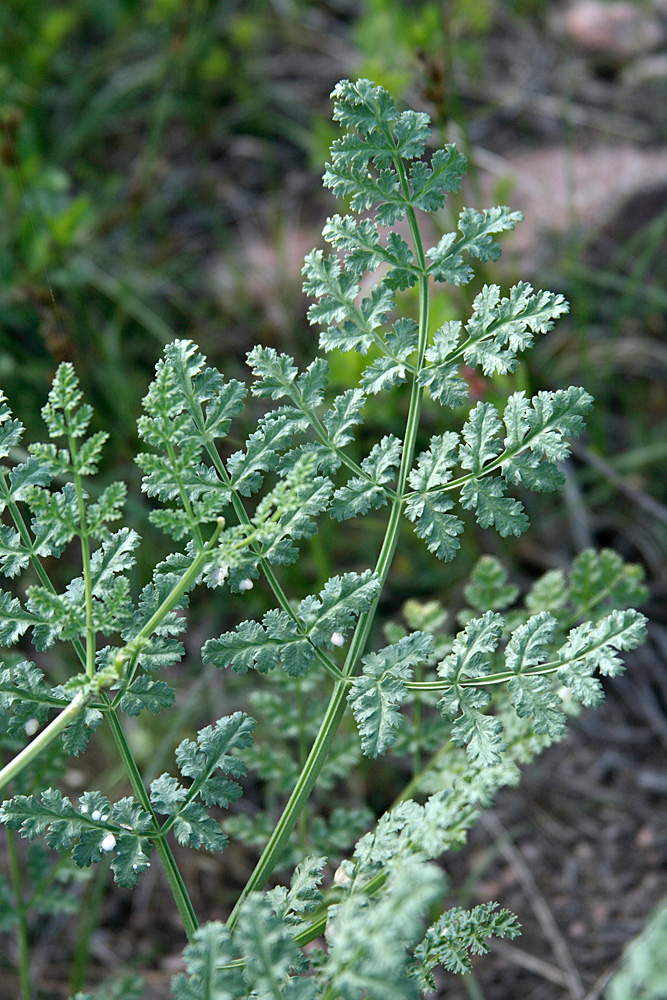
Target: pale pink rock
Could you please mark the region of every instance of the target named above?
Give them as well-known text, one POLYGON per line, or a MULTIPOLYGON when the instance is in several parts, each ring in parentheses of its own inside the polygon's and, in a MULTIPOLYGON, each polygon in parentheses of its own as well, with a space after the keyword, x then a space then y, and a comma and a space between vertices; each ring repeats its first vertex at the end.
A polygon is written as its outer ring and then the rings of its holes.
POLYGON ((665 28, 650 6, 621 0, 606 2, 599 0, 577 0, 566 9, 563 18, 564 31, 574 45, 588 53, 607 56, 619 59, 629 58, 657 48, 665 42, 665 28))

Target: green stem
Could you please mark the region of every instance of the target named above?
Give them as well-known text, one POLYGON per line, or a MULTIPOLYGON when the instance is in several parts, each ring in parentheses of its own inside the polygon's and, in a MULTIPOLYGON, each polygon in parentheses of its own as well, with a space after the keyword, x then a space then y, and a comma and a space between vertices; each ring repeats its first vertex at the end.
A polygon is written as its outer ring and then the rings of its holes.
POLYGON ((123 730, 115 711, 110 711, 107 716, 118 751, 126 770, 135 795, 143 808, 151 815, 156 835, 153 841, 161 861, 182 921, 188 940, 192 941, 198 926, 196 914, 169 844, 163 837, 159 836, 160 825, 151 803, 123 730))
MULTIPOLYGON (((346 708, 347 684, 342 681, 336 681, 325 715, 306 762, 280 818, 255 868, 230 915, 227 926, 231 929, 236 925, 242 904, 249 892, 263 888, 284 851, 324 764, 346 708)), ((386 581, 398 540, 403 515, 404 495, 413 463, 422 401, 422 391, 415 376, 412 384, 409 407, 396 492, 380 553, 376 565, 376 572, 381 582, 378 595, 368 610, 360 615, 350 645, 343 670, 346 679, 353 675, 368 638, 379 600, 379 595, 386 581)), ((428 278, 424 273, 419 280, 419 328, 417 354, 417 372, 421 369, 428 340, 429 320, 428 278)), ((425 270, 425 255, 414 210, 408 207, 408 220, 419 265, 425 270)), ((396 156, 396 167, 402 187, 408 196, 409 190, 402 162, 396 156)))
MULTIPOLYGON (((228 473, 213 443, 206 438, 206 449, 223 483, 229 488, 233 507, 238 521, 247 526, 251 526, 251 521, 237 492, 233 487, 228 473)), ((290 617, 294 621, 300 624, 298 618, 293 609, 268 560, 252 547, 259 560, 260 566, 269 585, 281 607, 290 617)), ((312 644, 315 656, 330 676, 337 680, 342 679, 343 675, 332 659, 316 645, 312 644)), ((204 436, 204 423, 201 407, 193 398, 191 402, 191 411, 200 431, 204 436)))
POLYGON ((0 770, 0 791, 15 778, 53 742, 62 732, 80 713, 94 696, 94 691, 79 691, 65 709, 60 712, 45 729, 40 732, 18 755, 0 770))
POLYGON ((18 966, 21 995, 21 1000, 31 1000, 32 996, 30 977, 29 942, 27 920, 27 909, 23 898, 20 866, 14 833, 6 827, 6 833, 10 878, 15 900, 17 922, 18 966))
MULTIPOLYGON (((0 791, 12 780, 55 740, 60 734, 100 692, 98 686, 93 684, 78 692, 73 699, 34 740, 0 771, 0 791)), ((134 639, 124 649, 131 650, 140 646, 191 585, 202 570, 222 528, 220 521, 205 550, 197 555, 188 571, 172 589, 160 606, 134 639)), ((114 678, 110 675, 106 683, 113 683, 114 678)), ((118 656, 123 657, 123 650, 119 650, 118 656)))
POLYGON ((80 535, 85 598, 86 626, 85 632, 86 636, 85 652, 86 656, 86 674, 90 679, 94 676, 95 668, 95 642, 96 636, 93 618, 93 601, 90 567, 91 554, 90 549, 90 538, 87 526, 86 512, 80 472, 75 471, 77 451, 75 440, 70 433, 68 440, 72 463, 72 471, 77 499, 80 527, 80 535))
POLYGON ((200 528, 195 515, 188 495, 178 471, 179 464, 171 441, 167 437, 165 444, 172 467, 184 509, 189 519, 196 546, 200 552, 203 547, 203 540, 200 528))
MULTIPOLYGON (((301 770, 305 765, 308 753, 306 726, 306 718, 304 701, 301 678, 297 678, 297 701, 299 721, 298 741, 299 749, 299 762, 301 770)), ((308 844, 308 811, 304 809, 300 816, 299 831, 300 846, 305 855, 308 844)))

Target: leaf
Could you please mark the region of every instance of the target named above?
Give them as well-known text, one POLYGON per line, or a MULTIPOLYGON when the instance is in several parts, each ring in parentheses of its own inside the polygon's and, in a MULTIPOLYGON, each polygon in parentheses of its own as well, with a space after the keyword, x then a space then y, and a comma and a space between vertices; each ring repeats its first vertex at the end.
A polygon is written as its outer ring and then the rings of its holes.
POLYGON ((459 216, 458 226, 461 236, 457 237, 457 233, 449 233, 442 237, 437 247, 430 248, 425 254, 433 261, 429 269, 435 280, 456 285, 466 284, 473 277, 473 270, 470 265, 464 262, 462 251, 466 250, 471 256, 484 260, 496 260, 500 254, 500 245, 491 238, 497 233, 513 229, 523 217, 520 212, 512 212, 504 206, 499 206, 486 211, 479 212, 473 209, 463 209, 459 216))
POLYGON ((386 356, 382 356, 374 361, 363 373, 361 379, 361 384, 366 392, 373 394, 388 390, 396 385, 400 384, 406 380, 406 370, 404 364, 399 360, 386 356))
POLYGON ((354 435, 351 429, 362 422, 361 411, 366 401, 364 393, 359 389, 349 389, 335 399, 330 410, 323 416, 323 423, 329 435, 332 445, 337 448, 342 448, 354 439, 354 435))
POLYGON ((315 460, 306 452, 280 482, 259 503, 251 523, 255 531, 255 551, 270 562, 286 564, 294 561, 298 555, 298 550, 290 541, 310 538, 317 531, 314 519, 328 507, 333 484, 328 478, 313 476, 315 460))
POLYGON ((12 414, 7 402, 5 394, 0 391, 0 459, 9 455, 11 449, 19 445, 23 434, 24 428, 20 421, 12 419, 12 414))
POLYGON ((92 595, 99 598, 104 597, 105 591, 111 584, 114 575, 122 573, 133 566, 136 561, 133 554, 140 541, 140 537, 134 530, 127 528, 122 528, 102 542, 102 546, 92 554, 90 565, 90 583, 92 595))
POLYGON ((125 886, 135 885, 141 874, 148 866, 148 843, 146 836, 152 829, 151 815, 130 798, 125 798, 112 805, 100 792, 84 792, 80 798, 78 811, 58 789, 48 788, 38 796, 16 796, 0 805, 0 821, 30 840, 37 836, 44 836, 50 847, 61 852, 70 852, 75 863, 80 867, 86 867, 114 854, 112 866, 118 883, 125 886))
POLYGON ((443 875, 434 865, 420 864, 413 861, 395 867, 392 879, 386 891, 376 896, 368 896, 360 892, 349 894, 330 916, 327 931, 329 950, 324 973, 330 984, 331 993, 342 1000, 357 1000, 361 995, 374 1000, 414 1000, 417 995, 417 984, 408 973, 409 949, 423 935, 425 914, 444 890, 443 875))
POLYGON ((504 625, 503 617, 489 610, 484 616, 470 620, 462 632, 458 633, 452 645, 452 652, 438 665, 438 674, 450 684, 438 703, 438 707, 447 720, 455 720, 452 730, 452 741, 458 746, 466 746, 470 759, 481 764, 494 764, 500 759, 500 753, 505 747, 502 738, 502 725, 499 719, 486 715, 481 711, 489 704, 490 696, 487 691, 471 686, 469 682, 488 674, 492 668, 492 655, 498 644, 504 625))
POLYGON ((393 98, 384 88, 367 79, 360 79, 356 81, 343 80, 336 84, 331 96, 334 102, 333 119, 349 130, 356 129, 365 139, 378 134, 382 135, 386 124, 398 121, 398 115, 393 98))
POLYGON ((463 485, 461 492, 461 504, 466 509, 475 509, 478 523, 483 528, 494 526, 503 538, 511 534, 517 536, 521 535, 530 525, 522 505, 519 501, 503 496, 507 485, 501 477, 472 479, 463 485))
POLYGON ((88 529, 92 537, 98 537, 101 529, 106 522, 118 519, 122 514, 127 492, 127 488, 124 482, 114 482, 104 489, 95 503, 89 505, 87 512, 88 529))
MULTIPOLYGON (((45 487, 49 485, 51 478, 48 468, 43 465, 36 458, 31 456, 23 463, 16 465, 9 471, 8 478, 0 475, 0 512, 5 509, 6 504, 10 502, 17 503, 27 501, 33 487, 45 487)), ((0 392, 0 458, 6 454, 2 441, 15 422, 2 422, 3 407, 8 415, 8 411, 5 405, 1 402, 4 398, 0 392)), ((13 445, 7 444, 8 448, 17 445, 20 440, 20 433, 16 432, 12 437, 13 445)), ((22 434, 22 425, 17 425, 22 434)))
POLYGON ((552 612, 559 612, 567 605, 569 593, 564 571, 557 569, 543 574, 533 585, 525 598, 526 609, 532 614, 545 610, 552 612))
POLYGON ((488 939, 492 937, 515 938, 520 934, 520 926, 515 915, 506 909, 499 910, 497 901, 478 905, 471 910, 455 907, 448 909, 428 930, 424 939, 415 950, 415 958, 418 964, 417 972, 422 992, 428 993, 437 989, 431 970, 439 965, 458 975, 464 975, 472 971, 471 955, 486 954, 489 950, 488 939))
POLYGON ((57 368, 48 397, 48 402, 42 407, 41 414, 51 437, 56 438, 70 434, 76 439, 84 434, 92 415, 92 409, 88 404, 81 405, 82 394, 79 388, 79 381, 71 362, 62 362, 57 368))
MULTIPOLYGON (((506 420, 508 433, 504 447, 509 451, 528 448, 537 456, 552 462, 565 460, 570 452, 570 447, 564 436, 578 437, 584 429, 584 416, 592 406, 592 397, 581 387, 571 387, 553 392, 541 391, 528 402, 522 392, 513 394, 509 399, 506 410, 510 415, 506 420)), ((514 471, 511 456, 503 462, 503 474, 509 478, 514 475, 514 481, 521 481, 521 470, 514 471)))
POLYGON ((429 658, 433 651, 433 637, 427 632, 416 632, 402 638, 398 642, 379 651, 366 655, 362 660, 362 673, 353 680, 347 699, 351 707, 360 732, 362 749, 367 756, 374 758, 383 753, 395 742, 398 729, 403 722, 399 708, 407 693, 404 682, 412 677, 413 672, 411 668, 429 658))
POLYGON ((379 577, 370 570, 365 570, 362 574, 348 573, 330 578, 320 592, 319 601, 315 604, 308 598, 301 602, 298 609, 298 615, 309 630, 310 638, 318 645, 323 644, 331 649, 334 645, 331 640, 334 633, 340 632, 344 635, 352 628, 356 617, 368 610, 379 594, 381 586, 379 577))
POLYGON ((500 245, 492 239, 492 235, 514 229, 517 223, 523 221, 523 216, 521 212, 513 212, 505 206, 498 206, 481 212, 470 208, 465 208, 460 212, 458 227, 462 235, 461 245, 470 255, 483 261, 492 260, 497 260, 501 252, 500 245))
POLYGON ((78 500, 74 484, 66 483, 60 492, 51 493, 36 486, 29 493, 29 504, 33 517, 31 526, 35 541, 34 548, 40 555, 59 554, 67 543, 81 531, 79 514, 78 500))
POLYGON ((329 510, 330 517, 340 521, 366 513, 372 508, 377 509, 387 503, 389 496, 384 488, 394 477, 392 470, 399 466, 402 453, 402 442, 392 435, 388 435, 375 445, 368 456, 362 461, 361 466, 368 478, 354 477, 344 486, 335 491, 329 510))
POLYGON ((190 847, 196 850, 203 848, 211 853, 223 851, 229 840, 217 821, 210 817, 204 806, 195 800, 181 807, 173 821, 173 829, 175 837, 181 845, 190 847))
POLYGON ((441 435, 436 435, 431 438, 428 450, 423 452, 418 456, 416 467, 410 472, 409 483, 414 491, 422 494, 435 489, 449 482, 452 476, 451 469, 456 465, 457 459, 458 435, 454 432, 446 432, 441 435))
POLYGON ((626 564, 617 553, 609 549, 603 549, 598 552, 589 549, 581 552, 573 562, 569 575, 569 598, 576 609, 577 618, 588 614, 592 608, 622 607, 634 604, 642 604, 647 598, 647 590, 643 583, 643 569, 638 565, 626 564))
POLYGON ((97 709, 86 707, 64 730, 62 734, 62 741, 65 752, 74 756, 79 756, 86 748, 95 731, 103 721, 102 713, 97 709))
POLYGON ((274 420, 265 421, 260 428, 252 433, 247 440, 245 452, 239 451, 230 456, 227 462, 227 468, 231 481, 232 488, 245 496, 249 496, 260 489, 265 472, 275 469, 279 461, 279 452, 289 446, 294 432, 293 423, 289 418, 279 417, 274 420))
POLYGON ((133 717, 139 716, 143 710, 157 714, 164 708, 170 707, 175 701, 175 691, 165 682, 160 680, 155 681, 143 674, 133 680, 127 689, 123 692, 119 705, 120 709, 133 717))
POLYGON ((280 355, 272 348, 261 346, 256 346, 247 354, 247 362, 255 377, 256 381, 252 389, 253 395, 278 399, 286 395, 292 397, 294 393, 298 371, 292 358, 284 353, 280 355))
POLYGON ((9 525, 0 524, 0 569, 7 577, 12 578, 17 576, 26 568, 30 561, 30 551, 25 548, 17 531, 9 525))
POLYGON ((454 504, 450 499, 434 491, 451 480, 451 470, 457 461, 458 435, 452 431, 441 435, 432 437, 429 449, 418 456, 416 468, 410 472, 409 483, 415 492, 415 496, 409 496, 405 510, 406 515, 415 525, 415 533, 426 541, 427 547, 439 558, 446 560, 452 559, 459 547, 458 536, 463 529, 463 524, 456 516, 448 513, 454 504))
POLYGON ((285 989, 290 979, 290 972, 300 965, 301 953, 293 941, 288 929, 272 910, 268 900, 255 893, 247 898, 240 912, 235 937, 245 960, 244 974, 249 994, 269 1000, 283 1000, 286 996, 285 989))
POLYGON ((505 650, 506 667, 518 676, 509 681, 508 692, 512 703, 520 718, 533 718, 535 732, 557 738, 564 733, 566 726, 565 716, 557 707, 562 700, 553 689, 551 678, 537 673, 528 673, 528 669, 543 663, 547 657, 558 626, 557 620, 548 612, 542 611, 515 630, 505 650))
POLYGON ((0 644, 4 646, 13 646, 28 629, 36 624, 38 620, 34 615, 23 609, 18 598, 13 598, 11 594, 0 590, 0 644))
POLYGON ((428 549, 440 559, 447 561, 453 559, 460 546, 458 536, 465 528, 459 517, 448 513, 454 503, 447 497, 434 494, 424 493, 408 500, 405 510, 406 515, 415 525, 415 533, 426 542, 428 549))
POLYGON ((183 740, 174 752, 179 769, 184 776, 192 778, 198 794, 207 805, 216 804, 226 808, 241 796, 241 788, 234 782, 227 782, 223 795, 220 783, 209 784, 211 777, 217 769, 238 778, 246 773, 246 766, 240 758, 231 755, 233 750, 241 750, 252 745, 255 721, 243 712, 236 712, 217 721, 214 726, 208 726, 199 731, 196 741, 183 740))
POLYGON ((250 667, 265 673, 280 663, 293 674, 302 673, 311 666, 315 646, 335 647, 332 639, 337 632, 343 635, 353 626, 355 618, 369 607, 379 591, 379 579, 368 569, 362 574, 349 573, 329 580, 317 598, 313 596, 304 599, 299 603, 295 621, 283 612, 271 611, 264 616, 263 623, 246 621, 241 623, 236 630, 207 641, 202 650, 203 661, 212 663, 218 667, 232 667, 235 671, 245 673, 250 667))
POLYGON ((282 886, 278 886, 265 894, 275 912, 282 922, 296 929, 304 924, 302 914, 315 912, 321 905, 323 897, 319 887, 323 879, 323 870, 327 863, 327 858, 309 855, 296 867, 291 880, 289 890, 282 886))
POLYGON ((498 435, 502 426, 496 409, 491 403, 479 402, 470 413, 468 419, 462 428, 462 436, 465 443, 460 446, 460 463, 462 468, 471 470, 474 474, 480 472, 484 465, 497 457, 501 451, 501 443, 498 435))
POLYGON ((198 733, 196 741, 183 740, 176 749, 176 759, 181 775, 193 779, 187 788, 170 775, 164 774, 152 782, 150 788, 150 800, 155 810, 170 817, 167 827, 173 827, 174 834, 180 843, 198 850, 202 847, 211 852, 222 851, 228 842, 228 838, 217 821, 210 817, 206 807, 214 805, 226 808, 240 797, 242 789, 234 779, 246 774, 246 763, 231 752, 251 746, 255 721, 242 712, 236 712, 203 729, 198 733), (224 779, 217 771, 230 776, 224 779))
POLYGON ((408 203, 401 190, 398 178, 393 169, 381 169, 375 176, 351 162, 343 163, 341 159, 334 154, 331 164, 327 164, 323 177, 323 184, 332 190, 337 198, 348 198, 351 209, 359 213, 374 209, 376 219, 379 225, 390 226, 404 217, 408 203))
POLYGON ((433 212, 442 208, 446 201, 446 193, 459 190, 462 177, 466 170, 467 162, 465 156, 452 144, 447 144, 432 155, 430 166, 422 161, 416 162, 409 171, 409 178, 412 191, 411 200, 413 207, 428 212, 433 212))
POLYGON ((469 342, 463 354, 465 361, 473 367, 479 365, 486 376, 497 372, 504 373, 515 370, 518 361, 516 354, 532 345, 534 333, 545 333, 552 329, 556 319, 570 309, 562 295, 544 291, 534 292, 531 285, 525 282, 521 282, 511 288, 508 298, 501 298, 498 285, 485 285, 473 302, 473 314, 466 327, 469 342))
POLYGON ((229 933, 221 922, 209 922, 196 929, 192 941, 186 946, 183 955, 186 973, 173 977, 171 986, 175 1000, 235 1000, 245 993, 242 970, 232 964, 237 962, 239 956, 237 947, 233 945, 229 933))
POLYGON ((444 324, 433 336, 433 344, 425 351, 425 358, 428 363, 419 373, 419 384, 428 387, 432 397, 445 405, 456 407, 467 401, 469 394, 468 384, 459 376, 460 361, 453 359, 460 336, 461 322, 453 321, 444 324))
POLYGON ((498 611, 504 610, 515 602, 519 593, 519 588, 512 584, 508 584, 508 573, 498 560, 491 556, 485 555, 478 560, 473 569, 468 583, 464 589, 465 598, 475 610, 482 612, 487 610, 498 611))
POLYGON ((26 734, 26 723, 31 728, 36 723, 41 724, 48 718, 49 710, 53 707, 65 707, 69 703, 64 699, 59 699, 45 680, 43 672, 30 662, 22 661, 16 663, 8 663, 0 669, 0 711, 4 730, 8 736, 24 738, 26 734))
POLYGON ((635 648, 644 641, 646 633, 646 617, 633 609, 612 611, 609 615, 595 623, 586 622, 570 630, 566 643, 557 653, 556 662, 564 664, 558 671, 559 680, 571 689, 574 696, 585 705, 594 704, 599 701, 599 683, 589 676, 597 669, 603 675, 615 676, 624 671, 624 665, 617 652, 635 648))
POLYGON ((345 252, 345 271, 358 280, 367 272, 374 272, 381 264, 388 264, 391 268, 387 277, 390 287, 397 289, 409 288, 416 283, 419 273, 413 253, 399 234, 394 232, 389 234, 386 245, 382 241, 376 225, 369 219, 356 220, 351 216, 335 215, 328 219, 323 231, 324 238, 336 248, 345 252))
MULTIPOLYGON (((314 250, 306 256, 303 269, 305 278, 303 289, 306 294, 318 298, 318 302, 310 306, 307 314, 311 324, 319 323, 328 327, 327 336, 340 327, 334 325, 356 317, 358 311, 355 304, 360 288, 353 274, 343 272, 339 258, 333 254, 325 256, 321 250, 314 250)), ((361 337, 370 337, 367 330, 361 337)), ((323 342, 321 346, 326 349, 323 342)))

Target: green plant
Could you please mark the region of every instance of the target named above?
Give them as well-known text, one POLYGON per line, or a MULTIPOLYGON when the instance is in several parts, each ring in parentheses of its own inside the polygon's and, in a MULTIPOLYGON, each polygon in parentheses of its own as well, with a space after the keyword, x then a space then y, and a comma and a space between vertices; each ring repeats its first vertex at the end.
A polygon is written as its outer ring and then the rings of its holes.
POLYGON ((663 902, 650 916, 643 931, 627 948, 620 968, 612 978, 605 992, 606 1000, 659 1000, 664 997, 667 978, 667 904, 663 902))
MULTIPOLYGON (((324 182, 358 214, 330 218, 323 233, 338 253, 311 252, 303 269, 323 350, 373 352, 359 385, 327 400, 327 362, 319 356, 303 371, 271 348, 255 347, 248 356, 254 396, 280 403, 264 412, 244 448, 230 454, 226 435, 245 404, 246 387, 209 367, 193 343, 181 340, 167 346, 145 399, 139 429, 144 492, 156 502, 150 517, 176 547, 134 599, 129 579, 140 539, 132 529, 108 527, 121 517, 126 490, 121 482, 93 491, 106 433, 87 434, 91 415, 70 364, 60 365, 42 413, 51 441, 30 446, 28 459, 0 472, 0 496, 9 520, 0 528, 1 566, 8 577, 31 575, 22 595, 0 594, 0 642, 11 647, 29 632, 43 668, 12 655, 0 676, 1 731, 24 745, 0 771, 0 788, 16 781, 16 794, 2 803, 0 818, 9 830, 40 838, 84 869, 109 857, 117 883, 135 886, 156 853, 165 870, 187 936, 186 971, 172 983, 178 1000, 220 997, 410 997, 433 988, 432 970, 439 964, 463 973, 489 936, 518 934, 517 919, 493 904, 442 910, 446 882, 434 859, 465 841, 466 832, 499 787, 518 778, 518 766, 565 732, 566 709, 600 702, 602 675, 623 670, 618 651, 635 647, 644 635, 644 617, 626 606, 642 599, 641 573, 610 552, 580 554, 569 573, 550 571, 517 606, 518 593, 495 558, 484 556, 472 573, 456 636, 442 631, 446 615, 436 602, 406 604, 404 624, 388 623, 383 647, 376 628, 400 532, 409 525, 436 558, 454 558, 466 517, 505 536, 523 533, 528 523, 521 502, 505 495, 509 486, 552 491, 563 483, 557 463, 569 453, 566 435, 579 435, 592 398, 581 388, 509 396, 502 417, 490 402, 471 403, 460 365, 479 366, 485 374, 512 371, 518 356, 568 308, 561 296, 520 283, 504 298, 496 285, 482 287, 469 320, 429 329, 430 282, 467 283, 474 273, 464 254, 485 261, 499 256, 496 234, 514 227, 521 217, 505 208, 461 212, 458 229, 425 252, 416 213, 437 211, 460 182, 466 162, 452 144, 421 160, 429 134, 427 115, 397 110, 388 92, 363 80, 336 86, 334 116, 346 131, 334 144, 324 182), (198 584, 242 594, 263 577, 277 607, 205 643, 204 661, 255 677, 260 711, 283 741, 263 779, 289 796, 276 822, 232 820, 228 828, 264 842, 261 856, 226 923, 199 923, 169 842, 221 852, 228 838, 216 816, 238 800, 247 760, 252 760, 255 722, 243 710, 224 716, 176 748, 177 777, 165 772, 146 787, 127 740, 122 717, 170 709, 175 692, 157 672, 181 660, 189 592, 198 584), (362 754, 373 759, 392 750, 411 762, 412 777, 398 800, 358 842, 325 891, 322 845, 346 855, 369 813, 307 817, 316 783, 347 778, 360 750, 335 738, 349 706, 357 724, 362 754), (285 593, 279 576, 325 516, 340 522, 389 507, 375 567, 346 566, 299 602, 285 593), (62 741, 62 752, 79 755, 101 725, 109 727, 133 794, 112 802, 102 791, 84 791, 76 805, 40 776, 37 765, 62 741), (384 436, 359 463, 350 454, 368 393, 407 396, 404 437, 384 436), (419 424, 425 390, 462 429, 434 433, 419 424), (53 557, 80 558, 83 570, 58 594, 45 568, 53 557), (45 654, 59 643, 71 644, 75 671, 54 685, 45 654), (418 286, 419 318, 391 318, 399 291, 418 286), (299 859, 289 886, 262 892, 275 870, 299 859), (383 267, 381 279, 362 294, 361 277, 383 267), (301 947, 325 934, 327 946, 304 953, 301 947), (413 245, 394 226, 405 218, 413 245), (280 667, 278 684, 263 676, 280 667)), ((2 454, 11 456, 23 432, 4 403, 0 418, 2 454)), ((23 995, 31 996, 23 905, 20 956, 23 995)))

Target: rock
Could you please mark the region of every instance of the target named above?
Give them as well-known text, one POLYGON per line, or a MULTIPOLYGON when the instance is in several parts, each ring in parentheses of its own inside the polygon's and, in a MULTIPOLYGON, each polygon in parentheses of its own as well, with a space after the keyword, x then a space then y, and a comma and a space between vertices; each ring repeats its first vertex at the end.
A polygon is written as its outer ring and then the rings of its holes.
POLYGON ((651 6, 620 0, 605 3, 600 0, 576 0, 565 10, 562 20, 564 33, 571 43, 583 52, 609 62, 618 63, 660 48, 667 38, 667 29, 664 11, 656 5, 651 6))

